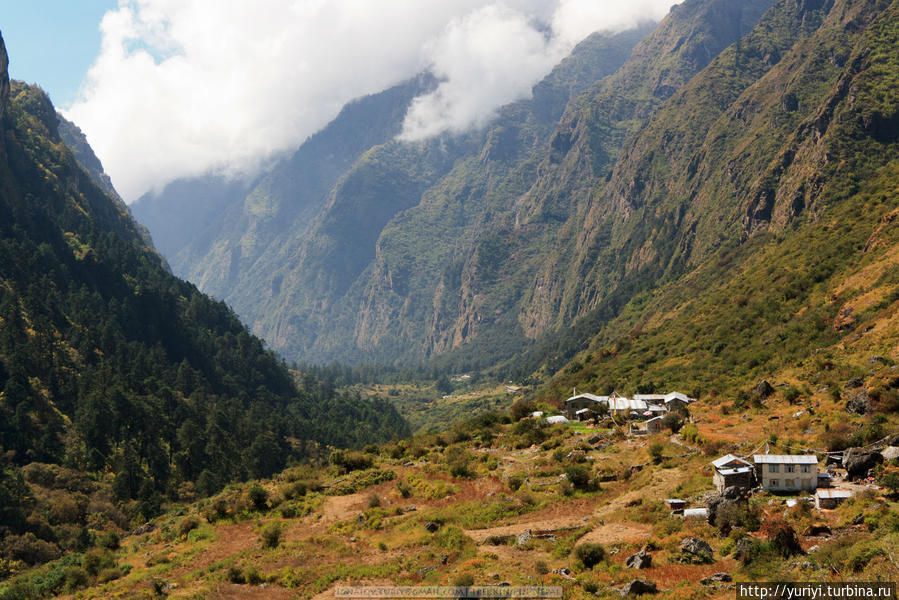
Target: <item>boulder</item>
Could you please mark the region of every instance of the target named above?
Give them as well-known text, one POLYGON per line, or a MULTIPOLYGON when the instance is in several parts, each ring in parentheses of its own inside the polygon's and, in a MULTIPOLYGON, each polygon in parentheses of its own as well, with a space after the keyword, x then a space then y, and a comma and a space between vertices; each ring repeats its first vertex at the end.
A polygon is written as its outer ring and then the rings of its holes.
POLYGON ((600 443, 603 439, 600 435, 596 434, 593 434, 586 440, 588 444, 594 445, 600 443))
POLYGON ((713 551, 710 545, 702 539, 690 536, 681 541, 680 546, 681 555, 679 561, 692 564, 704 564, 713 562, 712 556, 713 551))
POLYGON ((731 582, 732 580, 731 575, 725 572, 717 572, 712 575, 707 577, 700 580, 700 583, 707 585, 711 585, 717 583, 731 582))
POLYGON ((756 394, 762 398, 767 398, 772 395, 775 391, 774 387, 766 380, 762 380, 754 387, 756 394))
POLYGON ((887 446, 881 453, 884 461, 890 461, 899 458, 899 446, 887 446))
POLYGON ((433 521, 429 521, 424 524, 424 527, 427 531, 432 533, 437 531, 438 530, 440 526, 437 522, 433 521))
POLYGON ((853 413, 861 415, 867 414, 871 412, 871 402, 866 389, 862 388, 852 395, 847 402, 846 407, 847 411, 853 413))
POLYGON ((632 555, 627 558, 625 563, 628 568, 641 569, 651 568, 652 556, 645 551, 645 549, 641 549, 638 553, 632 555))
POLYGON ((724 509, 746 503, 746 499, 742 494, 742 490, 738 490, 734 485, 725 489, 721 495, 712 498, 708 503, 708 523, 714 525, 718 513, 724 509), (740 495, 736 495, 733 490, 737 491, 740 495))
POLYGON ((861 377, 855 377, 850 379, 846 382, 845 387, 850 389, 859 388, 864 385, 864 379, 861 377))
POLYGON ((744 564, 751 560, 755 551, 757 543, 752 537, 745 537, 740 539, 739 539, 735 545, 734 550, 732 554, 734 558, 744 563, 744 564))
POLYGON ((624 596, 632 595, 653 594, 658 592, 656 585, 652 582, 639 579, 635 579, 624 586, 621 590, 621 595, 624 596))
POLYGON ((843 466, 847 471, 849 479, 857 479, 866 477, 869 471, 879 464, 883 462, 883 457, 880 452, 858 448, 850 448, 843 453, 843 466))
POLYGON ((533 536, 531 530, 526 530, 517 536, 516 542, 518 546, 523 546, 530 542, 533 536))

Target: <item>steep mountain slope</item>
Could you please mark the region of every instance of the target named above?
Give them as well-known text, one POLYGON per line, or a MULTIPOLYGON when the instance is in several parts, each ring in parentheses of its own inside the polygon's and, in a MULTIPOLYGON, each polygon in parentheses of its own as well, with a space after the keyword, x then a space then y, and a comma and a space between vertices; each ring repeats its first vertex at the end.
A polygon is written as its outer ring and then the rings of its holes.
MULTIPOLYGON (((388 405, 333 397, 333 392, 311 380, 301 394, 284 365, 241 325, 230 309, 168 273, 123 204, 100 189, 59 135, 56 111, 42 90, 7 80, 5 49, 0 59, 0 111, 4 133, 0 141, 0 451, 5 483, 15 482, 15 468, 34 461, 67 465, 90 472, 115 474, 114 489, 122 501, 139 497, 144 517, 156 511, 163 495, 175 495, 183 482, 195 482, 202 492, 211 492, 230 480, 276 472, 291 458, 306 454, 305 441, 352 445, 404 433, 408 428, 388 405)), ((0 523, 0 536, 31 527, 20 520, 0 523)))
POLYGON ((387 142, 399 133, 405 108, 412 98, 428 90, 434 84, 430 78, 420 77, 348 104, 326 128, 312 136, 289 158, 280 162, 256 181, 231 180, 225 175, 212 175, 173 182, 158 194, 148 193, 132 206, 137 219, 149 227, 163 252, 170 260, 176 273, 194 281, 206 292, 239 305, 240 294, 234 288, 243 284, 255 289, 258 281, 246 282, 246 272, 267 253, 278 250, 295 237, 302 237, 338 179, 368 148, 387 142))
MULTIPOLYGON (((899 99, 894 83, 899 75, 899 64, 894 55, 899 7, 894 1, 779 2, 781 29, 772 25, 755 32, 723 54, 650 122, 628 147, 607 187, 599 194, 591 217, 594 228, 607 221, 609 261, 617 261, 620 285, 637 280, 657 282, 654 293, 640 295, 557 380, 561 390, 576 382, 605 387, 637 382, 645 377, 722 392, 727 386, 746 385, 754 378, 780 372, 815 386, 864 367, 871 355, 893 358, 896 350, 895 303, 897 174, 899 99), (777 62, 752 82, 741 76, 777 56, 777 62), (790 31, 800 38, 792 47, 776 46, 790 31)), ((555 361, 546 365, 551 373, 561 364, 555 361)), ((584 247, 597 243, 586 237, 584 247)))
MULTIPOLYGON (((421 356, 422 344, 416 340, 413 348, 407 348, 409 335, 390 340, 375 331, 356 340, 362 296, 378 252, 375 244, 384 227, 398 214, 420 203, 422 194, 448 173, 460 159, 466 160, 465 172, 483 160, 491 160, 497 183, 515 165, 525 160, 545 143, 569 99, 623 63, 634 44, 648 32, 647 27, 615 36, 592 36, 534 90, 534 99, 505 108, 495 128, 465 136, 448 136, 418 144, 403 144, 390 140, 398 134, 408 102, 434 83, 424 78, 349 105, 331 125, 305 143, 292 160, 276 168, 243 202, 226 211, 215 231, 175 257, 166 252, 176 272, 187 275, 203 289, 228 301, 255 331, 292 359, 298 355, 320 361, 337 357, 353 360, 377 357, 380 361, 398 356, 421 356), (395 348, 383 355, 386 343, 395 348)), ((422 315, 414 315, 418 321, 404 324, 417 338, 423 328, 422 315)), ((139 219, 144 219, 149 204, 144 199, 133 208, 139 219)), ((423 236, 415 243, 434 247, 433 240, 423 236)), ((153 232, 166 226, 146 220, 153 232)), ((182 210, 173 205, 171 214, 175 220, 182 210)), ((384 318, 379 314, 368 320, 373 323, 384 318)))

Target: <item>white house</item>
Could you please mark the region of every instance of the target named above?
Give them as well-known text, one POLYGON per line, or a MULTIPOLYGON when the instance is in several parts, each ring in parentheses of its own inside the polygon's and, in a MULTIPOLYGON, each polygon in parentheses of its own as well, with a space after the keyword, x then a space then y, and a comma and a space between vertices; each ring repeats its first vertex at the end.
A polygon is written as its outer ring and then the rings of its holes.
POLYGON ((817 468, 818 460, 815 455, 779 455, 766 454, 753 456, 756 473, 756 479, 764 490, 779 492, 792 492, 804 490, 813 491, 817 486, 818 472, 817 468))

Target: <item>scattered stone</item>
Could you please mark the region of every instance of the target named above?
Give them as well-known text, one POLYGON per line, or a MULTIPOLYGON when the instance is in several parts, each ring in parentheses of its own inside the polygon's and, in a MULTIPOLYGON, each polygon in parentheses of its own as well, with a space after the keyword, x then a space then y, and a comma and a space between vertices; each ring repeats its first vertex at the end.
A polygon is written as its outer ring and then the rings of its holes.
POLYGON ((639 552, 630 556, 626 559, 626 565, 628 568, 639 569, 644 569, 652 567, 652 555, 649 554, 642 548, 639 552))
POLYGON ((845 388, 853 389, 862 387, 864 384, 864 379, 861 377, 855 377, 848 380, 845 385, 845 388))
POLYGON ((717 572, 712 575, 702 579, 699 581, 704 585, 709 585, 717 583, 723 583, 732 581, 731 575, 725 572, 717 572))
POLYGON ((432 533, 437 531, 438 530, 440 526, 437 522, 433 521, 429 521, 424 524, 424 527, 427 531, 432 533))
POLYGON ((887 359, 883 356, 879 355, 874 355, 869 358, 869 363, 873 364, 876 363, 886 364, 887 363, 887 359))
POLYGON ((899 446, 888 446, 880 453, 885 461, 891 461, 899 458, 899 446))
POLYGON ((862 388, 851 397, 847 402, 846 409, 850 412, 861 415, 871 412, 871 402, 866 389, 862 388))
POLYGON ((574 579, 571 575, 571 570, 566 567, 562 567, 554 570, 550 573, 556 574, 568 580, 572 580, 574 579))
POLYGON ((519 546, 523 546, 530 542, 532 538, 532 533, 530 529, 528 529, 517 536, 516 544, 519 546))
POLYGON ((423 577, 428 574, 428 573, 436 570, 438 568, 435 566, 426 566, 428 567, 424 567, 417 570, 417 574, 421 577, 423 577))
POLYGON ((126 537, 129 536, 141 535, 155 531, 157 528, 152 522, 147 522, 126 534, 126 537))
POLYGON ((790 564, 791 568, 797 568, 803 570, 814 570, 815 568, 814 564, 810 562, 806 561, 802 561, 800 562, 794 562, 790 564))
POLYGON ((412 512, 417 511, 417 507, 415 506, 407 506, 402 509, 404 513, 405 512, 412 512))
POLYGON ((623 587, 620 592, 622 596, 648 594, 654 594, 658 592, 656 585, 652 582, 639 579, 635 579, 623 587))
POLYGON ((874 451, 868 451, 862 448, 850 448, 843 453, 843 466, 847 471, 847 477, 853 480, 866 477, 871 469, 883 462, 883 457, 880 452, 874 451))
POLYGON ((352 542, 356 542, 356 538, 354 537, 350 537, 348 541, 352 543, 352 542))
POLYGON ((597 434, 593 434, 586 440, 588 444, 594 445, 599 443, 603 440, 602 436, 601 436, 597 434))
POLYGON ((814 545, 810 547, 807 552, 810 553, 814 552, 820 549, 821 548, 817 545, 814 545))
POLYGON ((680 561, 691 564, 707 564, 713 562, 712 556, 714 552, 709 544, 699 538, 691 536, 686 538, 681 541, 680 546, 681 554, 680 561))
POLYGON ((410 461, 403 463, 403 466, 406 467, 411 467, 415 465, 415 463, 411 461, 410 461))
POLYGON ((761 380, 755 387, 755 392, 762 398, 767 398, 772 395, 775 391, 774 387, 766 380, 761 380))

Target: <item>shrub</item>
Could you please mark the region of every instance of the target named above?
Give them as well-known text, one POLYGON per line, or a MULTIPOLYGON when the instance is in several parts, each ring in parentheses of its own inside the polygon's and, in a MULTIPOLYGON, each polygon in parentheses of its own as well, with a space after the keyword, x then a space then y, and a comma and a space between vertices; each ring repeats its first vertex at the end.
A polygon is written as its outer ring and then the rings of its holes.
POLYGON ((199 521, 195 518, 190 517, 182 520, 179 525, 178 532, 179 536, 183 537, 187 535, 191 531, 195 529, 199 526, 199 521))
POLYGON ((346 452, 342 450, 333 450, 329 456, 329 463, 338 467, 345 472, 368 469, 373 466, 373 460, 371 455, 364 454, 357 452, 346 452))
POLYGON ((105 583, 116 580, 124 576, 124 574, 120 568, 116 567, 109 567, 111 568, 106 568, 100 571, 97 576, 98 583, 105 583))
POLYGON ((87 586, 89 582, 89 574, 85 569, 79 566, 70 566, 65 568, 63 576, 65 584, 65 589, 70 593, 87 586))
POLYGON ((242 584, 247 583, 241 568, 233 566, 228 569, 227 576, 228 581, 234 584, 242 584))
POLYGON ((244 572, 244 577, 247 583, 251 585, 258 585, 264 582, 264 578, 260 575, 256 569, 252 567, 248 567, 244 572))
POLYGON ((542 560, 535 561, 535 570, 538 574, 543 575, 549 573, 549 568, 546 562, 542 560))
POLYGON ((368 508, 375 508, 380 506, 381 502, 379 496, 375 494, 370 494, 367 499, 367 504, 368 508))
POLYGON ((108 531, 99 537, 97 540, 98 546, 112 550, 117 550, 120 546, 120 535, 115 531, 108 531))
POLYGON ((32 532, 26 532, 25 534, 9 536, 3 541, 3 555, 10 559, 20 561, 30 565, 44 563, 59 557, 60 553, 59 549, 55 544, 38 539, 32 532))
POLYGON ((412 494, 412 489, 406 482, 401 480, 397 482, 396 486, 398 491, 403 498, 409 498, 412 494))
POLYGON ((667 428, 673 433, 678 433, 684 425, 684 421, 682 417, 675 413, 669 413, 662 419, 662 425, 667 428))
POLYGON ((282 532, 282 528, 280 524, 276 523, 270 523, 263 528, 260 538, 265 548, 275 548, 279 545, 282 532))
POLYGON ((586 569, 591 569, 605 558, 605 551, 603 545, 596 543, 586 543, 575 547, 574 552, 576 558, 582 562, 586 569))
POLYGON ((576 465, 571 465, 565 470, 567 481, 570 482, 573 488, 579 490, 588 490, 594 488, 594 483, 591 477, 590 471, 587 467, 576 465))
POLYGON ((460 586, 465 587, 474 585, 474 577, 469 573, 463 573, 454 577, 453 582, 453 586, 460 586))
POLYGON ((520 421, 536 410, 535 404, 525 401, 516 401, 512 406, 510 412, 511 419, 514 421, 520 421))
POLYGON ((650 457, 655 464, 661 463, 663 457, 663 453, 664 447, 661 443, 655 442, 650 445, 648 450, 650 457))
POLYGON ((783 557, 787 557, 798 554, 804 554, 795 531, 786 521, 779 517, 770 517, 765 520, 762 527, 762 531, 771 546, 772 550, 783 557))
POLYGON ((520 475, 511 475, 507 480, 507 484, 510 490, 515 491, 521 488, 524 482, 524 478, 520 475))
POLYGON ((269 507, 267 506, 269 496, 268 492, 258 484, 254 483, 250 487, 248 491, 248 497, 254 508, 259 511, 264 511, 269 507))

